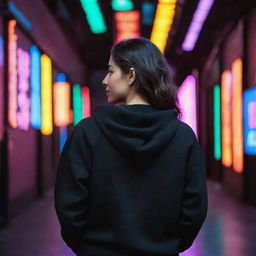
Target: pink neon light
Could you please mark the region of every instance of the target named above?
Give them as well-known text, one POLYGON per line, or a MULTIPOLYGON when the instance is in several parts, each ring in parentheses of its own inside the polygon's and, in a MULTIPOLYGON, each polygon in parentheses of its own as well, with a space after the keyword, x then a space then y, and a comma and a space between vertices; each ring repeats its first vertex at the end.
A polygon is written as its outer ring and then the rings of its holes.
POLYGON ((30 66, 30 57, 29 53, 20 48, 19 47, 17 52, 18 76, 18 98, 17 96, 18 101, 17 122, 19 128, 24 130, 28 130, 29 129, 30 117, 30 99, 28 94, 29 92, 29 88, 30 66))
POLYGON ((83 118, 85 118, 91 116, 90 98, 90 96, 89 88, 87 87, 82 87, 81 91, 82 95, 82 99, 83 111, 83 118))
POLYGON ((214 2, 214 0, 200 0, 200 3, 199 1, 198 6, 195 12, 191 23, 189 27, 188 31, 184 40, 182 44, 182 49, 186 51, 190 51, 193 50, 197 40, 199 36, 199 34, 211 8, 214 2))
POLYGON ((16 69, 17 63, 16 55, 17 47, 17 36, 15 32, 16 20, 10 20, 8 26, 8 32, 9 36, 8 45, 8 52, 9 58, 8 65, 9 69, 8 74, 9 78, 8 89, 8 121, 10 125, 14 128, 18 127, 17 126, 16 114, 17 108, 17 67, 16 69))
POLYGON ((248 105, 248 112, 249 124, 249 128, 252 129, 256 128, 256 117, 255 119, 256 113, 256 102, 250 102, 248 105))
POLYGON ((178 90, 178 95, 179 103, 182 113, 180 120, 188 124, 193 130, 196 136, 198 137, 197 132, 197 111, 196 106, 197 108, 196 101, 196 80, 194 76, 190 75, 186 77, 186 78, 178 90))

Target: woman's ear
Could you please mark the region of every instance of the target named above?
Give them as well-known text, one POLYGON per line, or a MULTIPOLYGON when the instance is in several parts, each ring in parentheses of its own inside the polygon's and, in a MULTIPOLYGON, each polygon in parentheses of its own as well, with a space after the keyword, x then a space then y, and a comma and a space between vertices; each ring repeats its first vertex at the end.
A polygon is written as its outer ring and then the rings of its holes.
POLYGON ((136 76, 134 68, 130 68, 129 75, 129 79, 128 77, 129 81, 129 84, 132 84, 134 81, 136 76))

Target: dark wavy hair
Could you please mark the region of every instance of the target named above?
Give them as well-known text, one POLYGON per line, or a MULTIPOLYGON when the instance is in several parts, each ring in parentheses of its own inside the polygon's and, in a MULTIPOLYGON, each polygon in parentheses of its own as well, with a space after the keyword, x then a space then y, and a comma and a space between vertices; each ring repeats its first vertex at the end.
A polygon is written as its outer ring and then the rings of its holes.
POLYGON ((111 51, 111 55, 114 61, 120 68, 123 74, 128 74, 131 67, 133 67, 135 71, 135 79, 134 83, 136 92, 145 100, 158 109, 174 109, 179 117, 181 111, 178 105, 177 88, 174 84, 170 68, 165 57, 163 55, 157 46, 148 39, 144 37, 139 37, 137 38, 133 38, 122 40, 112 46, 111 51))

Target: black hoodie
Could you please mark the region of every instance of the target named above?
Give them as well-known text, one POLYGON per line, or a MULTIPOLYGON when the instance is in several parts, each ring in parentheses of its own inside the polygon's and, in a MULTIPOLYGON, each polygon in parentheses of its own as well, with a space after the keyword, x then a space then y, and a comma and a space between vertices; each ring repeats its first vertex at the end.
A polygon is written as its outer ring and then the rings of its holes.
POLYGON ((203 153, 192 129, 186 124, 178 119, 175 110, 159 110, 150 105, 139 104, 114 106, 109 104, 101 104, 96 107, 92 116, 81 120, 75 127, 63 148, 58 166, 55 184, 55 207, 61 226, 61 235, 68 246, 80 256, 138 256, 142 255, 153 256, 174 256, 190 247, 197 235, 207 215, 207 189, 206 176, 203 153))

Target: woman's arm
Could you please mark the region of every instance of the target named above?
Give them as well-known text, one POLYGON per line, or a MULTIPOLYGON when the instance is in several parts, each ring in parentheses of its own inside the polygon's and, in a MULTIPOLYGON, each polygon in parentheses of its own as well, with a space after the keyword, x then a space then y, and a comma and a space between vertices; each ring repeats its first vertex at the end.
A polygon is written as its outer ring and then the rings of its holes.
POLYGON ((179 246, 179 252, 183 252, 191 246, 194 240, 199 232, 202 225, 206 217, 207 213, 208 206, 207 185, 206 173, 204 163, 202 151, 198 141, 194 138, 194 142, 190 151, 188 158, 184 189, 180 215, 178 222, 177 229, 181 239, 179 246))
POLYGON ((89 171, 86 159, 88 159, 88 146, 86 142, 85 134, 80 121, 75 127, 71 135, 66 142, 63 148, 58 165, 55 183, 54 199, 56 212, 61 226, 61 236, 68 246, 75 252, 78 250, 80 243, 81 237, 85 231, 86 221, 87 223, 87 217, 89 210, 89 171))

